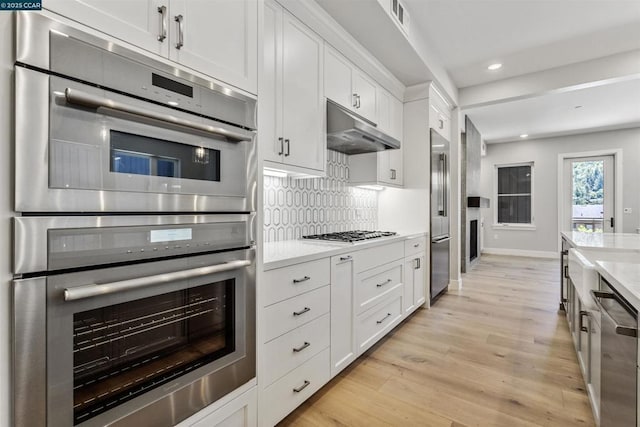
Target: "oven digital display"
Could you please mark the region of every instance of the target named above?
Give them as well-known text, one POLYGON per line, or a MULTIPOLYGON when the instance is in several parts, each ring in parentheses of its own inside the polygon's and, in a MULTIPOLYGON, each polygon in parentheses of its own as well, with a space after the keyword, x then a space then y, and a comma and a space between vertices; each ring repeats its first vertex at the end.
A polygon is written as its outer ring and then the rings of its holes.
POLYGON ((192 228, 183 228, 181 229, 150 230, 150 242, 152 243, 173 241, 186 240, 192 240, 192 228))

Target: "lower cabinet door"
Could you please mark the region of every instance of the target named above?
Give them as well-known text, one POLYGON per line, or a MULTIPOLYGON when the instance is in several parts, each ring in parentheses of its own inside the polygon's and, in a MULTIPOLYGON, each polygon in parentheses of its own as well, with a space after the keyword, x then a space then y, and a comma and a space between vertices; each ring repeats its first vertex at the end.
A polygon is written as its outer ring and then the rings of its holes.
POLYGON ((264 388, 261 409, 260 425, 270 427, 276 424, 318 390, 330 379, 330 349, 327 348, 265 389, 264 388))
POLYGON ((356 335, 358 347, 358 356, 363 353, 386 334, 402 320, 403 316, 402 299, 403 301, 403 284, 398 284, 394 290, 386 299, 376 306, 358 316, 356 322, 356 335))
POLYGON ((354 295, 354 267, 353 256, 346 254, 332 257, 331 264, 331 377, 333 377, 355 360, 357 352, 354 323, 355 316, 354 295))
POLYGON ((219 409, 190 425, 192 427, 257 427, 257 394, 256 387, 253 388, 239 396, 219 409))

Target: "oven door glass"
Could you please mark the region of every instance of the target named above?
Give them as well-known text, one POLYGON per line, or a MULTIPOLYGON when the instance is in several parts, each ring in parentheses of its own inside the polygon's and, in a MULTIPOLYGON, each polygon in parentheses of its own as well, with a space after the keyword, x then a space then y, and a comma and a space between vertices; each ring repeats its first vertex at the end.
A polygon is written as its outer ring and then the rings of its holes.
POLYGON ((73 314, 73 379, 74 426, 189 372, 235 351, 234 310, 235 280, 232 279, 73 314))

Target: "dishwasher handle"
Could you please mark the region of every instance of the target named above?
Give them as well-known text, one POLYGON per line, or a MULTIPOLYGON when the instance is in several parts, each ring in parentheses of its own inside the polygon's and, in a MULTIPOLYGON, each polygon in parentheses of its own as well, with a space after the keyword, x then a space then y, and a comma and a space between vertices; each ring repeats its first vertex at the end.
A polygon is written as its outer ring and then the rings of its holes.
POLYGON ((615 326, 615 330, 616 334, 621 335, 637 338, 638 334, 638 328, 634 326, 627 326, 620 324, 602 304, 600 299, 612 299, 625 308, 623 303, 620 301, 616 295, 612 293, 599 291, 591 290, 592 297, 598 307, 602 313, 608 317, 615 326))

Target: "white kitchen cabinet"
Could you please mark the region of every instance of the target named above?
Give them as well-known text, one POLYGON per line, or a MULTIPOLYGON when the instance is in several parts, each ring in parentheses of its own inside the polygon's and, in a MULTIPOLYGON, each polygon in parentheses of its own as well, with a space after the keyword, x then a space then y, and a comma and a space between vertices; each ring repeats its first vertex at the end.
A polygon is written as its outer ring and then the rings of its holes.
POLYGON ((274 426, 287 415, 322 387, 330 378, 330 352, 327 348, 274 383, 266 388, 263 393, 260 405, 259 425, 266 427, 274 426))
POLYGON ((377 95, 376 99, 377 103, 377 116, 378 120, 377 127, 379 130, 400 141, 402 140, 403 132, 403 103, 381 87, 378 87, 377 95))
POLYGON ((429 104, 430 105, 429 112, 429 126, 437 131, 441 135, 448 140, 451 141, 451 109, 447 102, 443 99, 441 95, 431 87, 430 91, 429 104))
POLYGON ((195 422, 189 425, 192 427, 253 427, 257 426, 257 397, 256 386, 249 390, 214 412, 195 422))
POLYGON ((50 0, 42 3, 44 8, 75 21, 159 55, 167 57, 169 52, 168 26, 169 14, 169 4, 167 0, 151 0, 141 1, 119 0, 50 0), (166 32, 162 30, 166 27, 166 32))
POLYGON ((426 255, 424 251, 405 257, 404 268, 404 293, 403 306, 405 315, 408 315, 424 304, 426 300, 426 281, 425 283, 426 255))
POLYGON ((180 64, 252 93, 257 93, 257 59, 258 51, 257 28, 258 0, 156 0, 136 1, 114 0, 51 0, 44 3, 45 8, 102 32, 169 59, 180 64))
POLYGON ((403 318, 403 290, 402 285, 397 285, 388 297, 375 306, 360 315, 356 318, 356 335, 358 350, 358 355, 362 354, 374 344, 400 323, 403 318))
POLYGON ((381 185, 399 187, 403 186, 403 148, 387 150, 381 152, 352 155, 349 158, 349 183, 352 185, 381 185))
POLYGON ((376 83, 332 47, 325 43, 325 96, 329 99, 375 124, 377 123, 376 109, 377 111, 376 98, 378 87, 376 83))
POLYGON ((355 317, 354 304, 354 267, 353 256, 348 254, 331 257, 331 264, 331 377, 335 376, 353 361, 357 355, 357 351, 354 324, 355 317))
POLYGON ((402 260, 397 260, 357 274, 355 283, 356 313, 360 314, 375 305, 388 296, 397 287, 403 285, 403 264, 402 260))
POLYGON ((170 17, 169 22, 172 27, 169 32, 170 45, 169 56, 172 60, 252 93, 257 93, 258 54, 257 41, 257 30, 258 2, 254 0, 170 0, 169 5, 170 17))
POLYGON ((307 170, 313 175, 324 173, 326 160, 326 116, 324 100, 324 67, 323 42, 320 37, 273 1, 265 1, 264 16, 265 16, 263 46, 264 60, 260 100, 265 106, 261 111, 261 130, 266 166, 301 173, 307 170))

